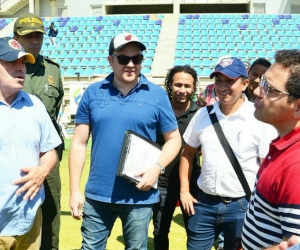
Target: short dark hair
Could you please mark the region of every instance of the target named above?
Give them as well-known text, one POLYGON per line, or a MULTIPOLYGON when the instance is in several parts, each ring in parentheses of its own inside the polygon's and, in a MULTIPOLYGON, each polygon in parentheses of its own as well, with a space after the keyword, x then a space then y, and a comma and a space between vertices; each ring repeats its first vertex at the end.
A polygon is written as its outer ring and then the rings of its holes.
POLYGON ((193 77, 194 81, 193 83, 194 89, 194 93, 196 89, 196 85, 198 81, 197 73, 194 68, 193 68, 189 65, 185 65, 183 66, 175 66, 172 68, 168 70, 165 80, 165 87, 168 95, 171 100, 172 96, 172 92, 171 85, 173 82, 174 76, 176 73, 183 72, 189 74, 193 77))
POLYGON ((294 49, 290 50, 280 50, 275 53, 275 63, 277 63, 281 65, 286 69, 290 70, 290 75, 286 83, 286 87, 287 91, 290 95, 289 94, 288 102, 292 102, 296 100, 296 99, 300 99, 300 50, 294 49))
POLYGON ((259 65, 269 68, 271 66, 271 62, 268 60, 264 58, 260 58, 256 59, 251 65, 250 70, 251 71, 255 65, 259 65))

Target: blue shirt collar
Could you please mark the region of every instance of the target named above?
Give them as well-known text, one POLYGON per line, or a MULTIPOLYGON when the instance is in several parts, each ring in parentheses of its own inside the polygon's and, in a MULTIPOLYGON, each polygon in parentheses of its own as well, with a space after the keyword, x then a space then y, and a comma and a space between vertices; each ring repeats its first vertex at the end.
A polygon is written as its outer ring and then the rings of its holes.
MULTIPOLYGON (((141 73, 140 72, 139 79, 137 86, 134 88, 138 88, 142 86, 143 85, 148 85, 148 81, 146 77, 141 73)), ((113 86, 113 82, 114 74, 113 72, 107 76, 102 82, 102 84, 111 84, 109 85, 113 86)))

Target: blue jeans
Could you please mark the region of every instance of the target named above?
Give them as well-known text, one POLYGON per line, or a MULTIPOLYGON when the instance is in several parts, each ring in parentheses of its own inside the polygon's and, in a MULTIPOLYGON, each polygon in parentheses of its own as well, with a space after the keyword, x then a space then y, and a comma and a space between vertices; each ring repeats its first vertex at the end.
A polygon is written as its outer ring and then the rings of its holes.
POLYGON ((188 225, 189 232, 188 235, 188 250, 211 250, 214 242, 223 230, 224 236, 224 250, 230 250, 239 249, 241 245, 241 234, 246 210, 248 206, 248 202, 244 197, 237 200, 227 203, 217 200, 211 199, 202 192, 200 192, 197 199, 199 203, 194 203, 195 214, 189 218, 188 225))
POLYGON ((100 202, 86 198, 83 209, 83 221, 81 229, 83 240, 81 249, 98 250, 104 250, 106 247, 107 240, 113 227, 114 223, 118 216, 119 216, 122 222, 122 228, 125 245, 125 249, 130 250, 147 250, 148 232, 148 228, 152 213, 153 204, 140 205, 130 204, 115 204, 100 202))

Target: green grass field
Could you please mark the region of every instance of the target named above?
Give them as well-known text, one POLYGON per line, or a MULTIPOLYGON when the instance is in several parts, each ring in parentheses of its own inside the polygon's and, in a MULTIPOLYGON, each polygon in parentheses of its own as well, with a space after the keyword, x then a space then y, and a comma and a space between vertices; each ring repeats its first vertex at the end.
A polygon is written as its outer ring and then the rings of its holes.
MULTIPOLYGON (((82 240, 81 235, 80 229, 81 225, 81 221, 78 221, 72 218, 70 214, 69 203, 69 183, 68 162, 68 158, 70 143, 69 138, 66 142, 66 150, 63 159, 61 163, 60 170, 62 185, 61 212, 61 220, 60 243, 60 250, 75 250, 80 249, 82 240)), ((184 230, 182 217, 180 209, 176 208, 174 215, 173 220, 171 227, 169 236, 170 240, 170 249, 175 250, 179 250, 186 249, 186 235, 184 230)), ((111 234, 108 240, 107 246, 106 250, 119 250, 124 249, 121 224, 119 218, 115 224, 111 234)), ((88 150, 86 154, 86 164, 83 173, 81 186, 83 192, 87 178, 89 169, 90 157, 90 151, 88 150)), ((148 238, 148 249, 153 250, 153 225, 151 220, 149 227, 148 238)), ((90 142, 88 147, 90 148, 90 142)))

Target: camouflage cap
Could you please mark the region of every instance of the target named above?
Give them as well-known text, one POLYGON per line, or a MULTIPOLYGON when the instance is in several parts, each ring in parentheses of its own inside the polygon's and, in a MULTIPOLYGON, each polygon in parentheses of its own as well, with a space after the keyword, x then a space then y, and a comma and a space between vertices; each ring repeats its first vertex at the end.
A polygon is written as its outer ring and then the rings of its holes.
POLYGON ((18 17, 18 18, 15 22, 13 31, 22 36, 33 32, 38 32, 45 33, 44 29, 44 25, 42 19, 38 16, 34 14, 30 13, 18 17))

